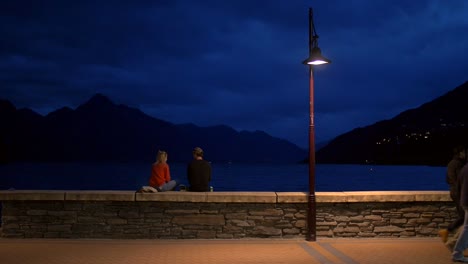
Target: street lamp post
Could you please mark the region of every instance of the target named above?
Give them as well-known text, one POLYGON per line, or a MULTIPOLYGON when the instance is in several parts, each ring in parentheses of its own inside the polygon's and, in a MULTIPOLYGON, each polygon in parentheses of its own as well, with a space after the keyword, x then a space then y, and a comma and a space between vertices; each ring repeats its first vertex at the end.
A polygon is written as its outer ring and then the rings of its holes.
POLYGON ((313 66, 332 62, 330 60, 322 56, 320 48, 318 46, 318 36, 315 29, 313 21, 313 15, 312 8, 309 8, 309 57, 303 61, 303 64, 309 65, 309 91, 310 95, 309 100, 310 107, 309 108, 310 117, 309 122, 309 185, 308 208, 308 213, 307 224, 308 228, 306 238, 309 241, 316 241, 316 210, 315 187, 315 137, 314 114, 314 77, 313 66))

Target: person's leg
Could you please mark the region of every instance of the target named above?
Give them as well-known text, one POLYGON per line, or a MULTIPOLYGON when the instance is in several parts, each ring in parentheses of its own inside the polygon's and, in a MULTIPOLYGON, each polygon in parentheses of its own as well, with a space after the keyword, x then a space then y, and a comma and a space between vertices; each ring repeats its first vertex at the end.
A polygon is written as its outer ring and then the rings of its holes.
MULTIPOLYGON (((462 225, 464 223, 464 219, 465 213, 463 209, 459 204, 460 203, 455 203, 456 207, 456 210, 458 215, 457 219, 452 222, 447 228, 448 232, 452 232, 458 229, 458 227, 462 225)), ((459 198, 457 199, 455 196, 455 200, 458 200, 459 201, 459 198)))
POLYGON ((457 239, 459 234, 461 231, 459 227, 463 226, 465 213, 463 209, 459 204, 460 197, 454 192, 451 189, 450 194, 450 196, 454 203, 457 214, 457 218, 452 222, 450 223, 446 229, 441 229, 438 233, 442 240, 442 242, 446 244, 446 246, 453 249, 455 243, 457 239), (453 233, 455 230, 457 234, 458 235, 453 238, 449 239, 449 233, 453 233))
POLYGON ((168 182, 162 186, 161 187, 161 191, 163 191, 163 192, 172 190, 177 186, 177 182, 176 180, 172 180, 168 182))
POLYGON ((455 245, 464 227, 463 225, 460 225, 457 230, 457 231, 453 236, 448 238, 447 243, 446 241, 445 246, 450 250, 448 251, 453 252, 455 245))
POLYGON ((465 258, 463 254, 464 250, 467 248, 468 244, 468 206, 467 208, 463 208, 465 213, 465 219, 462 230, 459 237, 458 238, 453 251, 452 254, 452 258, 454 261, 458 261, 466 263, 468 263, 468 258, 465 258))

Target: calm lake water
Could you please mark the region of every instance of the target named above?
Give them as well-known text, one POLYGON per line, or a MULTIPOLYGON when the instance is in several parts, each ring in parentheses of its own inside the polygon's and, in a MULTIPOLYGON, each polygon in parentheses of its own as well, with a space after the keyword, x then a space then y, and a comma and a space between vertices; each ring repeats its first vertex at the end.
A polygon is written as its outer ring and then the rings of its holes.
MULTIPOLYGON (((13 163, 15 164, 0 165, 0 190, 10 189, 79 190, 138 190, 142 185, 147 185, 150 174, 151 164, 143 163, 13 163)), ((445 167, 417 166, 386 166, 317 164, 316 169, 316 191, 357 191, 380 190, 449 190, 445 181, 445 167)), ((287 192, 308 191, 308 165, 300 164, 231 164, 213 163, 213 179, 211 183, 215 191, 270 191, 287 192)), ((172 178, 180 180, 183 184, 187 184, 186 177, 186 164, 176 163, 169 163, 172 178)))

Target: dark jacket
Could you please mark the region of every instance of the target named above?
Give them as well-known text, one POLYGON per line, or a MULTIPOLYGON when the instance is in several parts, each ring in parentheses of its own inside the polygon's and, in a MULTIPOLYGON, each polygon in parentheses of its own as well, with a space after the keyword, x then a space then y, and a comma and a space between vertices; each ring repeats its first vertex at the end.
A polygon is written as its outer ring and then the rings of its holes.
POLYGON ((465 208, 468 207, 468 165, 465 165, 460 172, 459 176, 458 177, 460 188, 460 205, 465 208))
POLYGON ((446 181, 449 185, 450 187, 450 194, 453 200, 454 198, 459 200, 460 194, 460 188, 458 178, 458 176, 465 163, 464 160, 459 159, 458 157, 454 157, 448 164, 447 166, 446 181))
POLYGON ((209 183, 211 180, 211 167, 210 163, 204 160, 198 160, 194 159, 187 167, 187 173, 189 185, 189 191, 204 192, 209 190, 209 183))

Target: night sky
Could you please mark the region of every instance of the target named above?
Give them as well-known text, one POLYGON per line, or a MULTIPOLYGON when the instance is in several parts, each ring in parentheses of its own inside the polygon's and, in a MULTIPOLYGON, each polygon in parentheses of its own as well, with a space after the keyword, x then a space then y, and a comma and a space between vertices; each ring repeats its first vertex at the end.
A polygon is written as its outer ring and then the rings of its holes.
POLYGON ((97 93, 102 93, 116 103, 138 108, 150 115, 176 124, 191 123, 201 126, 225 124, 237 130, 262 130, 276 137, 283 138, 307 148, 309 111, 308 67, 300 63, 308 56, 308 8, 313 7, 319 46, 332 63, 315 68, 315 112, 316 142, 327 141, 342 133, 385 119, 390 119, 402 111, 417 107, 442 95, 468 80, 468 0, 416 0, 412 1, 366 0, 287 1, 283 0, 191 0, 131 1, 80 0, 36 1, 15 0, 0 2, 0 98, 10 100, 17 108, 28 107, 44 115, 63 106, 75 108, 97 93))

